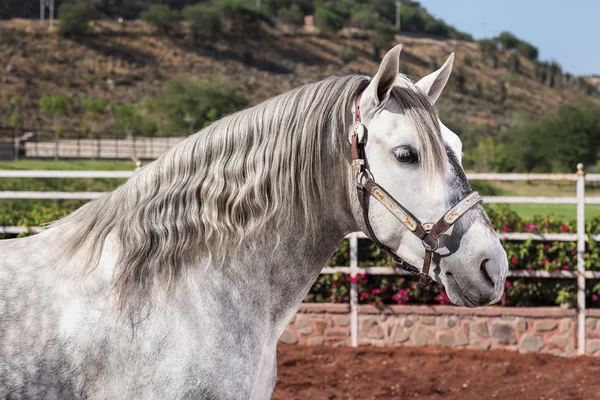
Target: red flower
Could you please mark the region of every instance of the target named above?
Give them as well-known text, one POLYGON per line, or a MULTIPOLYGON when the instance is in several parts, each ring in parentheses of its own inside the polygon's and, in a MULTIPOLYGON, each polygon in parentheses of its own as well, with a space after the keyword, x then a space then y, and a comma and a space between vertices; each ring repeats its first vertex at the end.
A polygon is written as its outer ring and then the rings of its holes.
POLYGON ((569 231, 569 227, 565 224, 564 223, 561 227, 561 231, 563 232, 567 232, 569 231))
POLYGON ((511 264, 516 265, 517 265, 518 261, 516 257, 517 256, 512 256, 510 259, 511 264))
POLYGON ((509 232, 509 228, 507 226, 503 226, 501 229, 501 231, 507 233, 505 232, 509 232))

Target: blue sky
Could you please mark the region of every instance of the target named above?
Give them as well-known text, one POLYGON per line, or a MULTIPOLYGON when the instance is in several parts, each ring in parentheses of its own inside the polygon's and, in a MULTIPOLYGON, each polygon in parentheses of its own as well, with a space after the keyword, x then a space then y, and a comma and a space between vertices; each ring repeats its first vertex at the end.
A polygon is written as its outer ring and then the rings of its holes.
POLYGON ((472 34, 475 39, 495 36, 502 31, 506 30, 538 47, 541 60, 556 60, 566 71, 576 75, 600 74, 600 0, 419 0, 420 4, 436 17, 441 19, 460 30, 472 34))

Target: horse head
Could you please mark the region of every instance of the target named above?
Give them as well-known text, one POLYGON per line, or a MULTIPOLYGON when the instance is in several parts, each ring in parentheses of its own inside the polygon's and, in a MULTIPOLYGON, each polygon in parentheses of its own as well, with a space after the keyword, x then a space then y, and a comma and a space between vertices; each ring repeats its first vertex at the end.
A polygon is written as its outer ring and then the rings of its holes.
POLYGON ((483 207, 479 195, 471 189, 461 164, 462 146, 460 139, 440 122, 434 105, 450 77, 453 59, 453 53, 440 69, 414 83, 398 72, 401 45, 393 48, 383 59, 375 76, 356 100, 352 113, 354 121, 349 136, 353 152, 351 196, 354 217, 358 226, 374 240, 377 245, 408 264, 410 268, 443 284, 449 297, 455 304, 473 307, 497 302, 502 295, 508 267, 507 257, 483 207))

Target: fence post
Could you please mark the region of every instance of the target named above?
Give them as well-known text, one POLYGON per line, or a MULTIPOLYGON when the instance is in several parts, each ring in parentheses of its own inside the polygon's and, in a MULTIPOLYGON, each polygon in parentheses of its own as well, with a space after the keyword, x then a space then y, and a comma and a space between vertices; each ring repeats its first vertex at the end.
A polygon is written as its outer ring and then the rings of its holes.
POLYGON ((352 233, 349 238, 350 250, 350 278, 351 283, 350 298, 351 320, 351 347, 358 347, 358 299, 357 278, 358 256, 358 237, 357 233, 352 233))
POLYGON ((583 168, 583 164, 579 163, 577 166, 577 253, 577 300, 578 322, 577 347, 577 351, 579 355, 585 355, 586 335, 586 327, 585 280, 585 265, 584 261, 585 245, 585 203, 584 199, 585 181, 585 174, 583 168))

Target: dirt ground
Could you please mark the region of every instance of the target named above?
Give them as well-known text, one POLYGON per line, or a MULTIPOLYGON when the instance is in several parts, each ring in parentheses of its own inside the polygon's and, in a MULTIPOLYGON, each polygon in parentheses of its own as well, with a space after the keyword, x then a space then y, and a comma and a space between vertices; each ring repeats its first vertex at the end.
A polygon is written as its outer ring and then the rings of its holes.
POLYGON ((278 376, 273 399, 279 400, 298 399, 441 399, 482 400, 490 398, 520 400, 600 399, 600 358, 587 357, 563 358, 547 355, 525 354, 503 351, 480 351, 439 348, 411 348, 407 347, 389 348, 360 347, 354 348, 312 347, 280 344, 278 351, 278 376))

